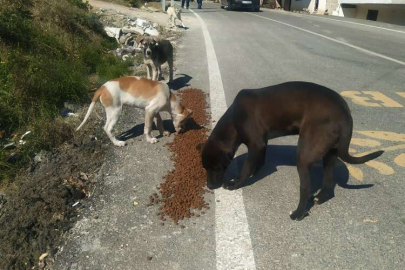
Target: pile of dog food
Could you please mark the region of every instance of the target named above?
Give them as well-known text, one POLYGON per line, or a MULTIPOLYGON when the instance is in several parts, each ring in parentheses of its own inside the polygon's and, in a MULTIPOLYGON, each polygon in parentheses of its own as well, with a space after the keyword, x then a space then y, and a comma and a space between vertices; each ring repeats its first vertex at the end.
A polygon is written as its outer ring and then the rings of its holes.
POLYGON ((154 194, 150 197, 150 204, 160 204, 158 215, 162 221, 163 226, 167 216, 177 224, 181 220, 194 216, 199 217, 207 209, 209 209, 209 205, 204 200, 204 194, 211 191, 206 190, 206 173, 201 163, 200 153, 196 148, 198 144, 205 142, 207 138, 207 129, 203 127, 208 124, 208 118, 206 110, 206 96, 201 90, 188 88, 176 93, 181 98, 182 104, 193 111, 193 115, 186 124, 186 133, 177 134, 172 142, 166 145, 172 153, 172 159, 174 163, 174 170, 170 171, 164 178, 165 180, 158 188, 160 195, 154 194))

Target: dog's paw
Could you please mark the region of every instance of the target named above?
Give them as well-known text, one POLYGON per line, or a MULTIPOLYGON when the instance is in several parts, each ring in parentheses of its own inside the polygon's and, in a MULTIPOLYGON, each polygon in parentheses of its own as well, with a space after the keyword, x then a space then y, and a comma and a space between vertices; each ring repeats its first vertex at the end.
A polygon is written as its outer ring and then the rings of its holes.
POLYGON ((168 131, 164 131, 163 134, 163 136, 165 136, 169 137, 171 133, 168 131))
POLYGON ((301 221, 304 217, 308 215, 308 212, 306 211, 291 211, 290 213, 290 217, 292 220, 301 221))
POLYGON ((152 144, 154 144, 158 142, 158 139, 154 138, 150 138, 149 140, 148 138, 148 142, 152 144))
POLYGON ((118 141, 114 142, 115 145, 119 147, 122 147, 127 145, 127 143, 123 141, 118 141))
POLYGON ((229 181, 231 182, 227 182, 223 184, 223 188, 230 190, 235 190, 237 188, 237 184, 236 181, 229 181))
POLYGON ((333 194, 329 192, 323 191, 321 190, 314 198, 313 202, 318 205, 322 204, 329 200, 329 199, 333 198, 333 194))

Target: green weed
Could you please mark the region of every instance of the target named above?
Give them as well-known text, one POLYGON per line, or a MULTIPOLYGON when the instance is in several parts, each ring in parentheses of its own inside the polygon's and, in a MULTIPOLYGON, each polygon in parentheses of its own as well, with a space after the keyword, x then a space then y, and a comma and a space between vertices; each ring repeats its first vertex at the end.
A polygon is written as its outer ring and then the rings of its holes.
POLYGON ((16 171, 30 159, 34 153, 40 149, 53 147, 66 140, 71 136, 70 130, 63 121, 55 120, 66 101, 77 103, 81 103, 88 100, 88 90, 96 85, 100 85, 110 79, 128 74, 129 61, 122 61, 107 53, 116 47, 116 42, 104 34, 103 27, 96 15, 89 12, 89 4, 80 0, 50 0, 46 1, 32 0, 0 0, 0 185, 3 180, 12 178, 16 171), (23 146, 18 149, 20 157, 16 163, 12 164, 7 161, 12 151, 5 151, 2 146, 12 138, 14 134, 22 134, 27 130, 32 130, 31 139, 23 146), (98 82, 90 81, 89 77, 98 77, 98 82), (61 127, 67 132, 56 132, 61 127))

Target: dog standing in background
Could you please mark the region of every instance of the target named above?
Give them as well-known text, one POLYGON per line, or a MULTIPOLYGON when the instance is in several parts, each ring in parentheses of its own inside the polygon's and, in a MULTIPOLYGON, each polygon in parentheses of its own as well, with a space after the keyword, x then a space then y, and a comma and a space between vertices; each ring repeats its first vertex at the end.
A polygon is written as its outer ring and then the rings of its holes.
POLYGON ((178 19, 181 23, 183 28, 185 28, 185 26, 181 18, 181 9, 170 6, 167 10, 167 14, 169 15, 168 22, 168 27, 171 23, 171 27, 175 27, 176 26, 176 22, 178 19))
POLYGON ((162 78, 161 65, 167 62, 169 66, 170 72, 170 76, 169 83, 173 82, 173 47, 169 40, 162 40, 157 37, 149 37, 141 36, 137 41, 138 47, 143 48, 144 63, 147 67, 147 78, 157 81, 157 80, 162 78))

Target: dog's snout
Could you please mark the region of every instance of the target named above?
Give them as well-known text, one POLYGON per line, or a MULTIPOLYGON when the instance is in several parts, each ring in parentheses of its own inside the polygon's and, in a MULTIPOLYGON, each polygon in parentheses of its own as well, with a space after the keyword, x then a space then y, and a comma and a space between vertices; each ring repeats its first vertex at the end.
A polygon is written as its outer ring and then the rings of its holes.
POLYGON ((149 48, 147 51, 146 49, 146 54, 149 55, 151 55, 151 50, 149 48))

